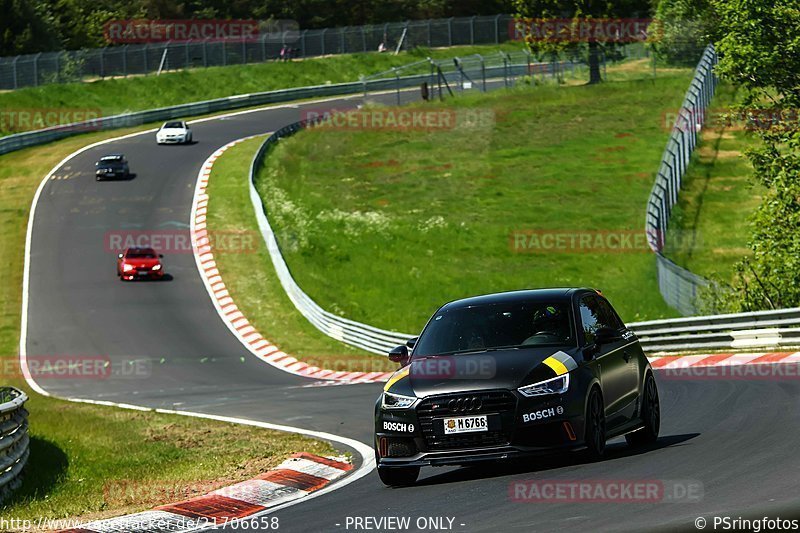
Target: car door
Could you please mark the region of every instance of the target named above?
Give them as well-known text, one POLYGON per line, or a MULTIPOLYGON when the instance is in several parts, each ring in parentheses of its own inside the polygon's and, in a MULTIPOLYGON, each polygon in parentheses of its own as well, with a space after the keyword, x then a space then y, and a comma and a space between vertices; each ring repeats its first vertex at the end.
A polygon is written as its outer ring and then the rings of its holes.
POLYGON ((594 357, 599 373, 605 407, 608 430, 612 429, 626 421, 623 411, 625 391, 625 383, 628 363, 623 357, 623 351, 619 349, 622 345, 622 339, 607 342, 595 348, 595 333, 598 329, 609 326, 607 317, 600 306, 598 297, 592 293, 582 296, 579 303, 580 316, 586 348, 594 351, 594 357))
POLYGON ((638 353, 639 348, 627 329, 609 302, 603 296, 597 296, 598 303, 605 323, 619 334, 620 340, 615 343, 624 363, 624 370, 620 371, 618 384, 620 392, 620 414, 629 421, 634 416, 636 409, 636 401, 638 397, 640 388, 639 377, 641 373, 639 366, 641 360, 638 353))

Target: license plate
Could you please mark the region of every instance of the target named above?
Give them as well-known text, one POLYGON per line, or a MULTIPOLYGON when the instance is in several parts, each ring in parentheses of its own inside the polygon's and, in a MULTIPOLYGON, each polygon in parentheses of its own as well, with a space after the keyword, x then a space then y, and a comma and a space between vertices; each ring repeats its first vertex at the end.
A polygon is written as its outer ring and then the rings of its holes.
POLYGON ((488 419, 487 415, 480 415, 478 416, 470 416, 447 418, 443 419, 444 425, 444 434, 451 434, 477 432, 484 432, 488 431, 488 419))

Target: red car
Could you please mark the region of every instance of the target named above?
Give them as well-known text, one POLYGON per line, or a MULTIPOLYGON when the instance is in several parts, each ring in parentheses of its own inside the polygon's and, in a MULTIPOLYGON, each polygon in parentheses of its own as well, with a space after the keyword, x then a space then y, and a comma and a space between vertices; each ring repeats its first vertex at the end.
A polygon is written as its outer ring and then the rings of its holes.
POLYGON ((161 262, 162 255, 155 252, 152 248, 136 247, 130 247, 118 255, 117 264, 117 275, 123 280, 146 279, 161 279, 164 275, 163 266, 161 262))

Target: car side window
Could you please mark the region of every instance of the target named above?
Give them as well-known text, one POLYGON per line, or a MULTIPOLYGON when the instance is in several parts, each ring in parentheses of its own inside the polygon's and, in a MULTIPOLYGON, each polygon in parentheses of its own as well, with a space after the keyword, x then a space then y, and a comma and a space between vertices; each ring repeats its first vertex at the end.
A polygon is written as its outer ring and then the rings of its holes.
POLYGON ((586 344, 591 344, 594 342, 595 332, 601 327, 600 312, 594 297, 590 296, 584 296, 580 301, 580 314, 581 326, 586 344))
POLYGON ((603 322, 609 327, 615 330, 619 330, 625 327, 621 320, 613 309, 608 301, 603 298, 597 298, 598 304, 601 310, 603 318, 603 322))

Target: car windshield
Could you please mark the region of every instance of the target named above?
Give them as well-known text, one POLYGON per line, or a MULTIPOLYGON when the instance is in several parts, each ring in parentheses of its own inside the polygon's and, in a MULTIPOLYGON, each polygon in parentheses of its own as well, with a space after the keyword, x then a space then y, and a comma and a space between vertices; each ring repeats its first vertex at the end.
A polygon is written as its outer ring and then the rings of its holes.
POLYGON ((129 251, 126 257, 128 258, 145 259, 156 259, 156 254, 151 251, 129 251))
POLYGON ((571 346, 575 344, 572 328, 571 314, 567 302, 556 303, 536 301, 523 301, 462 307, 438 312, 432 319, 421 336, 414 351, 414 357, 481 351, 544 345, 571 346))
POLYGON ((110 168, 122 168, 124 164, 120 161, 115 161, 111 160, 113 161, 102 161, 100 164, 101 167, 110 168))
POLYGON ((183 129, 183 124, 180 122, 168 122, 162 127, 165 129, 183 129))

